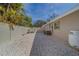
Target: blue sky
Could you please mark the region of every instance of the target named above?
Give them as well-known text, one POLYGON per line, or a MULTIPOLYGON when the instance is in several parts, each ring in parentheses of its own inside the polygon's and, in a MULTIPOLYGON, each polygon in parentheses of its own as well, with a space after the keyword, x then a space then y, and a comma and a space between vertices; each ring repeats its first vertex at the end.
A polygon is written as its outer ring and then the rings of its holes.
POLYGON ((63 2, 63 4, 59 3, 54 3, 56 4, 51 3, 53 4, 49 3, 26 3, 28 4, 24 4, 25 15, 26 13, 27 15, 32 17, 32 21, 34 24, 35 21, 40 19, 45 20, 49 18, 51 15, 52 17, 53 12, 58 15, 60 15, 64 13, 64 12, 68 12, 67 11, 77 5, 75 4, 70 3, 68 4, 69 3, 64 4, 63 2))

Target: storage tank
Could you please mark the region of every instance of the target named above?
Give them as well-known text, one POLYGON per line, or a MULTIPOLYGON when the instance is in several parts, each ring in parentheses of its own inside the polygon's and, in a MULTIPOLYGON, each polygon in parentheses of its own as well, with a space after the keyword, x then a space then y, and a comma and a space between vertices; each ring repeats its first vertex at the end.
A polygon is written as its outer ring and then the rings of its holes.
POLYGON ((79 31, 70 31, 69 36, 69 42, 70 46, 74 47, 79 49, 79 31))

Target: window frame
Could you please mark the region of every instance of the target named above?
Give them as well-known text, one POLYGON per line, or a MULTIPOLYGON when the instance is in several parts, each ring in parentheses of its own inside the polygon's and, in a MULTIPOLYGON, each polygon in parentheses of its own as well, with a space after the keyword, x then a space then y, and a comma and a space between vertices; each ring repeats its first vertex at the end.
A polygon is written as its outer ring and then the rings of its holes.
POLYGON ((60 29, 60 21, 56 21, 54 24, 54 29, 60 29))

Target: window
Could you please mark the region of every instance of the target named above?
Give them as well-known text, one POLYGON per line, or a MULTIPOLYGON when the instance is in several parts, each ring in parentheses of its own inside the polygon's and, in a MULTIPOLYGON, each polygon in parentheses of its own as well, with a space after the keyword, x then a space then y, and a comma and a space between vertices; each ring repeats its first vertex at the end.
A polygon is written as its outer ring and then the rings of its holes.
POLYGON ((54 29, 59 29, 60 27, 60 21, 58 21, 54 23, 54 29))

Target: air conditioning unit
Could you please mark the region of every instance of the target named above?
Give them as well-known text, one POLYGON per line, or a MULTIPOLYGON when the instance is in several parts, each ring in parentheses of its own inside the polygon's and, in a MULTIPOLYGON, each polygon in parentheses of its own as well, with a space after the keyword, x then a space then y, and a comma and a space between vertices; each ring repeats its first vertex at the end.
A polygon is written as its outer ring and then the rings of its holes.
POLYGON ((79 31, 70 31, 69 36, 69 42, 70 46, 74 47, 79 49, 79 31))

